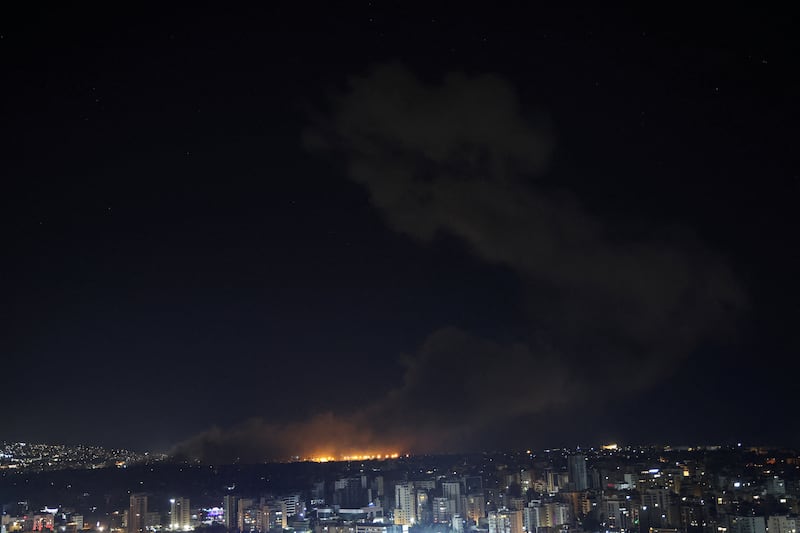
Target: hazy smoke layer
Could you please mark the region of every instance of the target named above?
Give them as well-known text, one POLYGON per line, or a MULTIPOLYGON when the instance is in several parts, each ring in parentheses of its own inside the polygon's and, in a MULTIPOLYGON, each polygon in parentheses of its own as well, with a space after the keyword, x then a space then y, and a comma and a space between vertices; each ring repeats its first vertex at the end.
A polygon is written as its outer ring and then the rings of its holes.
POLYGON ((427 243, 444 233, 464 241, 477 258, 514 269, 529 296, 531 335, 515 344, 501 344, 451 327, 432 333, 414 356, 408 358, 403 384, 362 412, 336 416, 331 414, 280 428, 255 420, 228 431, 213 430, 182 445, 188 455, 217 460, 252 460, 296 454, 339 453, 360 450, 431 450, 461 446, 491 424, 540 411, 546 407, 579 401, 616 387, 632 392, 669 373, 707 335, 728 322, 727 316, 743 305, 744 295, 724 262, 695 242, 655 240, 632 242, 619 239, 603 222, 587 212, 569 194, 547 192, 530 179, 544 169, 553 144, 547 129, 524 119, 516 92, 508 82, 493 76, 448 75, 438 84, 425 84, 399 65, 378 67, 366 76, 351 78, 349 90, 335 99, 332 115, 307 136, 309 147, 345 156, 351 179, 364 186, 392 229, 427 243))

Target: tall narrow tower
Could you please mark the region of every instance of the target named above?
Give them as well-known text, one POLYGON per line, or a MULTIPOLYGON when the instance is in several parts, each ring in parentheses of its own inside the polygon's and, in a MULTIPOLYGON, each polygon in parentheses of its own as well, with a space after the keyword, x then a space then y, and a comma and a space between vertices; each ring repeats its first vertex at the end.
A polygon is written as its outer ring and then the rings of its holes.
POLYGON ((127 533, 144 533, 146 528, 146 518, 148 506, 147 495, 142 493, 135 493, 130 496, 130 503, 127 528, 127 533))
POLYGON ((188 498, 174 498, 170 500, 171 507, 170 520, 170 528, 173 530, 188 530, 191 526, 190 502, 188 498))
POLYGON ((416 516, 414 488, 412 481, 404 483, 398 483, 395 487, 395 498, 394 521, 395 525, 413 525, 416 521, 416 516))
POLYGON ((576 454, 568 457, 568 463, 569 477, 574 486, 575 490, 580 491, 585 491, 588 487, 586 464, 586 460, 584 454, 576 454))
POLYGON ((223 504, 224 508, 223 512, 225 526, 228 531, 233 531, 238 529, 237 510, 236 504, 237 500, 236 496, 229 494, 224 496, 223 504))

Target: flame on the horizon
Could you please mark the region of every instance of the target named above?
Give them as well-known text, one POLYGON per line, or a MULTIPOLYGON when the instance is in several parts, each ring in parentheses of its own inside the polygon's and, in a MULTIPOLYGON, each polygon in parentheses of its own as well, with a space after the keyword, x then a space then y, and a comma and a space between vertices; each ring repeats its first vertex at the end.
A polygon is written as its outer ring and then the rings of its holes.
POLYGON ((352 461, 375 460, 379 460, 396 459, 400 457, 400 453, 393 453, 378 454, 372 453, 355 454, 335 456, 331 455, 321 455, 304 458, 303 461, 308 461, 322 463, 340 461, 352 461))

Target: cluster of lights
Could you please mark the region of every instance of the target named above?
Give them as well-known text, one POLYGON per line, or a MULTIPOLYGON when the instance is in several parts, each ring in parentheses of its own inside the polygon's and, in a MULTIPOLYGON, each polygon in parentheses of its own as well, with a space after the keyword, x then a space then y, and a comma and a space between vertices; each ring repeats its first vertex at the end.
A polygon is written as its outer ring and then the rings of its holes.
POLYGON ((385 454, 366 454, 344 455, 339 457, 331 456, 314 456, 309 458, 310 461, 322 463, 338 461, 352 461, 375 460, 397 459, 401 455, 398 453, 387 453, 385 454))

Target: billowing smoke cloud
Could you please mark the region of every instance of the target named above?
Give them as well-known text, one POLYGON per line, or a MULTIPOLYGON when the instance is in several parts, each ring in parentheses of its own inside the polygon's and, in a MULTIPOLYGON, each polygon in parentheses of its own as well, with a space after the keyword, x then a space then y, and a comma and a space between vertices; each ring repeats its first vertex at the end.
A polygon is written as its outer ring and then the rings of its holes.
POLYGON ((332 413, 321 414, 306 421, 287 424, 270 424, 256 418, 229 429, 214 428, 181 444, 174 452, 184 457, 200 458, 214 462, 248 462, 296 456, 317 457, 460 449, 473 434, 501 417, 510 418, 549 406, 561 404, 581 393, 556 354, 542 350, 534 354, 525 343, 503 344, 481 338, 459 329, 448 327, 432 333, 416 354, 405 359, 406 369, 402 385, 390 391, 377 402, 357 412, 338 416, 332 413), (534 379, 538 375, 545 376, 540 380, 534 379))
POLYGON ((554 142, 545 124, 527 119, 513 86, 496 76, 447 75, 441 83, 425 83, 400 66, 390 64, 350 80, 349 90, 336 99, 332 114, 307 135, 310 148, 344 156, 350 178, 367 189, 372 202, 392 228, 426 244, 445 234, 462 240, 478 259, 512 269, 524 285, 530 310, 530 335, 512 344, 499 343, 450 327, 432 333, 416 354, 407 358, 404 382, 372 406, 354 414, 323 416, 307 422, 277 428, 255 421, 228 432, 214 431, 194 439, 182 449, 205 458, 223 450, 256 448, 259 458, 270 453, 323 452, 314 448, 323 440, 332 454, 352 449, 402 447, 406 450, 435 450, 460 445, 491 424, 582 400, 613 388, 640 389, 669 374, 704 338, 729 322, 729 316, 744 304, 743 292, 724 262, 698 243, 679 239, 624 240, 564 191, 552 192, 536 185, 535 176, 544 170, 554 142))

